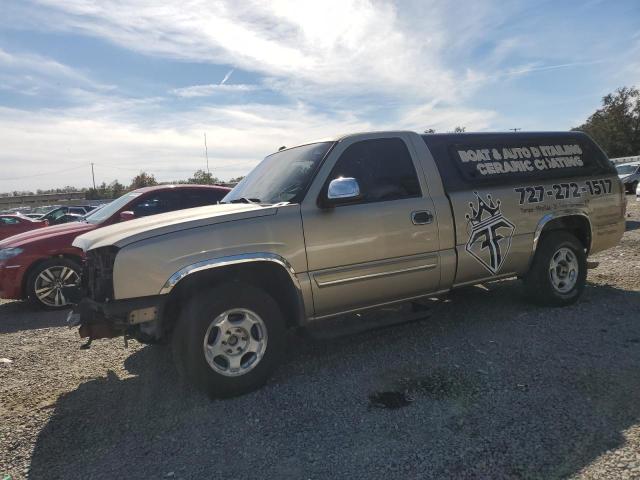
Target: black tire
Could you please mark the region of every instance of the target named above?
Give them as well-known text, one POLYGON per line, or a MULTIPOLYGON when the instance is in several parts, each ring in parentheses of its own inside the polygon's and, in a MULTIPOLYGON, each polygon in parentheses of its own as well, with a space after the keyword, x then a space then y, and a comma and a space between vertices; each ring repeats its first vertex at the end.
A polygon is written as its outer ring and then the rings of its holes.
POLYGON ((638 185, 638 181, 636 181, 631 184, 629 193, 631 194, 635 194, 638 185))
POLYGON ((27 279, 26 288, 27 297, 31 303, 39 308, 47 310, 60 310, 70 308, 70 304, 66 303, 59 305, 55 305, 55 299, 51 298, 51 302, 43 301, 36 293, 38 278, 41 274, 47 270, 62 273, 65 268, 73 270, 74 278, 78 280, 73 284, 78 284, 80 279, 81 272, 81 268, 79 264, 71 260, 64 258, 53 258, 37 265, 29 274, 27 279))
POLYGON ((281 361, 284 353, 286 333, 284 319, 277 302, 261 289, 243 283, 234 283, 213 287, 213 291, 201 291, 190 298, 181 313, 172 335, 172 346, 174 359, 178 373, 213 398, 223 398, 235 396, 255 390, 264 384, 281 361), (258 315, 266 329, 266 347, 262 356, 250 370, 237 376, 226 376, 215 370, 208 362, 205 356, 204 342, 210 325, 222 314, 234 309, 246 309, 258 315))
POLYGON ((565 306, 575 303, 581 295, 585 287, 587 271, 587 266, 585 248, 575 236, 567 232, 561 231, 553 231, 544 235, 541 239, 534 257, 530 270, 524 278, 525 293, 534 303, 545 306, 565 306), (551 270, 552 260, 568 250, 571 252, 577 265, 577 271, 574 276, 575 280, 569 281, 569 276, 563 287, 557 285, 563 279, 557 280, 559 276, 556 269, 556 282, 554 282, 551 270))

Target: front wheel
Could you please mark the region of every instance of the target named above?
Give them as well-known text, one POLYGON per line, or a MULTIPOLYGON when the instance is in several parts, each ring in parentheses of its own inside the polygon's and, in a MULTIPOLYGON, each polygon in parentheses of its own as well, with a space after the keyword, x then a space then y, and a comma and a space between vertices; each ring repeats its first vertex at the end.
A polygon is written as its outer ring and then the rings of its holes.
POLYGON ((535 303, 548 306, 565 306, 575 303, 581 295, 585 287, 587 271, 586 253, 584 247, 577 238, 567 232, 555 231, 547 234, 541 239, 530 270, 524 279, 526 293, 535 303))
POLYGON ((280 362, 284 351, 285 331, 283 316, 275 300, 262 290, 249 285, 235 283, 213 288, 213 292, 202 292, 192 297, 181 314, 173 333, 172 342, 174 357, 180 372, 211 397, 230 397, 251 391, 262 386, 280 362))
POLYGON ((44 309, 53 310, 68 308, 69 304, 63 292, 64 287, 77 286, 80 284, 81 267, 75 262, 64 258, 55 258, 46 261, 40 264, 32 271, 27 280, 27 293, 28 297, 32 303, 44 309))

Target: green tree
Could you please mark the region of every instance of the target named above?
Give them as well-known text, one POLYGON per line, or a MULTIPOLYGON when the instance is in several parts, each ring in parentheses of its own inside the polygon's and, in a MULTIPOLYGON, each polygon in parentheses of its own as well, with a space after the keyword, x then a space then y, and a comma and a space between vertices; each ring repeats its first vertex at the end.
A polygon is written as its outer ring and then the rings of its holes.
POLYGON ((88 200, 94 200, 101 199, 102 197, 100 193, 97 189, 89 188, 85 194, 85 198, 88 200))
POLYGON ((592 114, 585 123, 573 129, 587 133, 604 149, 608 156, 613 158, 640 154, 640 90, 635 87, 621 87, 611 94, 606 95, 602 100, 602 107, 592 114))
POLYGON ((228 183, 232 184, 236 184, 240 182, 244 177, 245 176, 240 176, 230 179, 228 183))
POLYGON ((142 171, 132 179, 132 181, 130 185, 130 189, 136 189, 149 186, 153 186, 158 184, 153 174, 150 174, 146 172, 142 171))
POLYGON ((123 184, 119 183, 117 179, 115 180, 109 184, 108 190, 110 195, 110 198, 117 198, 121 196, 125 191, 125 187, 123 184))
POLYGON ((197 169, 194 173, 192 177, 188 179, 188 183, 193 184, 207 184, 211 185, 214 184, 219 183, 219 179, 215 177, 209 172, 207 172, 201 169, 197 169))

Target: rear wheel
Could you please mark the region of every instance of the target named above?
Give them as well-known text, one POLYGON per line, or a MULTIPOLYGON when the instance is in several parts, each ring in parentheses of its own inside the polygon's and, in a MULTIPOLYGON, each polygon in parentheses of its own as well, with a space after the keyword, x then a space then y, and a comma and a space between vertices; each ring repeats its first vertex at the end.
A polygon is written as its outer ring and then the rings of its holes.
POLYGON ((567 232, 560 231, 547 233, 541 240, 530 270, 524 279, 525 288, 528 296, 537 304, 551 306, 563 306, 575 303, 583 292, 586 282, 587 266, 585 249, 578 239, 567 232))
POLYGON ((81 268, 77 263, 67 259, 61 258, 56 258, 44 262, 37 266, 31 273, 27 281, 27 293, 30 301, 41 308, 53 310, 68 308, 69 303, 63 293, 63 287, 78 286, 80 283, 80 278, 81 268))
POLYGON ((198 387, 212 397, 230 397, 254 390, 265 382, 280 362, 284 351, 285 331, 283 316, 275 300, 263 291, 250 285, 235 283, 213 288, 214 292, 202 292, 191 298, 182 313, 173 333, 172 341, 175 360, 179 371, 198 387))

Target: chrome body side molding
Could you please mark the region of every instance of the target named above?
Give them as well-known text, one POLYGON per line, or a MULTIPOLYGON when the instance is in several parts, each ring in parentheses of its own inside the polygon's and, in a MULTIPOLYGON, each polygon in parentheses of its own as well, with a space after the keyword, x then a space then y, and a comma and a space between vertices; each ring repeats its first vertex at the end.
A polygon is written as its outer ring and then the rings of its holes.
POLYGON ((320 288, 365 280, 396 275, 416 271, 436 269, 437 264, 428 264, 426 265, 422 265, 400 269, 389 271, 368 274, 351 277, 328 281, 323 281, 316 279, 316 283, 320 288))

